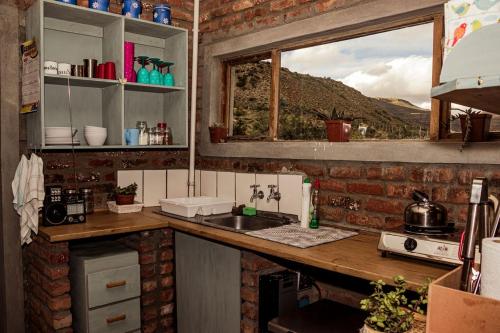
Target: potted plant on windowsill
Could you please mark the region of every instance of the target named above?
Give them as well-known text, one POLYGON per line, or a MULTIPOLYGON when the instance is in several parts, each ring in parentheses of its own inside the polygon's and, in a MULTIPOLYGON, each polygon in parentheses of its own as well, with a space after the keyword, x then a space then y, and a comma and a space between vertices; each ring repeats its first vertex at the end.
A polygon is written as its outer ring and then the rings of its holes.
POLYGON ((459 119, 461 127, 462 137, 463 142, 476 142, 487 141, 489 133, 492 116, 491 114, 484 113, 480 111, 474 111, 470 108, 464 110, 460 109, 455 108, 451 109, 453 110, 461 112, 450 116, 450 122, 459 119))
POLYGON ((211 143, 223 143, 227 141, 228 129, 224 124, 220 123, 213 123, 209 128, 210 135, 210 139, 211 143))
POLYGON ((405 279, 401 276, 394 276, 395 288, 387 292, 384 289, 385 283, 380 280, 369 283, 374 286, 374 292, 367 298, 361 301, 361 309, 369 312, 368 316, 365 320, 365 324, 360 331, 362 333, 378 333, 382 332, 393 333, 425 333, 425 316, 421 306, 427 303, 429 281, 418 289, 419 298, 409 302, 405 294, 407 292, 405 279))
POLYGON ((134 198, 136 194, 138 186, 135 182, 125 187, 116 186, 115 191, 115 200, 117 205, 127 205, 134 204, 134 198))
POLYGON ((350 137, 352 117, 345 116, 343 112, 337 112, 336 108, 334 107, 330 114, 326 115, 322 114, 321 118, 324 120, 326 127, 327 133, 327 137, 329 142, 348 142, 350 137))

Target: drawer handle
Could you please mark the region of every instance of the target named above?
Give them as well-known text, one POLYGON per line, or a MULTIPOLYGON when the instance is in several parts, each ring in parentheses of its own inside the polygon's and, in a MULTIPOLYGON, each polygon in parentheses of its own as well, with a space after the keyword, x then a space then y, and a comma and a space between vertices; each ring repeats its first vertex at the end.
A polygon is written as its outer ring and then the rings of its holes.
POLYGON ((106 288, 110 289, 113 288, 123 286, 127 285, 126 284, 126 280, 121 280, 119 281, 113 281, 109 282, 106 284, 106 288))
POLYGON ((109 324, 111 324, 115 322, 122 321, 126 319, 126 314, 122 314, 114 317, 107 318, 106 321, 109 324))

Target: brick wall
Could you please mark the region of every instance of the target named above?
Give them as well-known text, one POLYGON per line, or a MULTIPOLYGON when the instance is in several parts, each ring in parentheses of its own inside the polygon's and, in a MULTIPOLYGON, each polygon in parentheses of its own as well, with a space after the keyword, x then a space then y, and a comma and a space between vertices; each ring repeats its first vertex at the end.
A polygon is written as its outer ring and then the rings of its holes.
POLYGON ((160 229, 162 230, 146 231, 132 234, 120 240, 126 245, 139 251, 139 259, 141 275, 141 324, 143 333, 151 333, 156 332, 171 333, 175 332, 175 298, 174 273, 173 231, 170 229, 160 229))
POLYGON ((242 302, 241 309, 242 317, 240 325, 242 333, 257 333, 259 329, 258 305, 259 303, 259 276, 261 275, 283 270, 284 268, 275 263, 257 255, 251 252, 241 251, 241 266, 242 270, 241 277, 241 298, 242 302))
POLYGON ((35 237, 33 241, 29 246, 25 247, 23 258, 25 271, 25 300, 26 332, 41 333, 48 333, 52 332, 63 333, 72 333, 72 315, 70 311, 71 305, 69 273, 69 251, 68 242, 50 243, 40 237, 35 237))

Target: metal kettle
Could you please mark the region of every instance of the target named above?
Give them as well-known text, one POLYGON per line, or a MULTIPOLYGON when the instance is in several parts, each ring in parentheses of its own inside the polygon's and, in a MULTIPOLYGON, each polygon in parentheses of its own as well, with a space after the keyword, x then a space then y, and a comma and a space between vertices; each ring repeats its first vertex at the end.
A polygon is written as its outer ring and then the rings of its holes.
POLYGON ((414 191, 412 197, 415 202, 407 206, 405 210, 405 223, 406 225, 424 228, 438 228, 447 226, 447 210, 443 205, 430 201, 428 196, 426 193, 419 191, 414 191))

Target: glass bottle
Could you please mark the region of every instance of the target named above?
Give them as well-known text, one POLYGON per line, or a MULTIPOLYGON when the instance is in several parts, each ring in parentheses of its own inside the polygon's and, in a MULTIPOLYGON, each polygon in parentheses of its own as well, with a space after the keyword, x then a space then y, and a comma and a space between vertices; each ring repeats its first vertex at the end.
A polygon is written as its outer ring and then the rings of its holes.
POLYGON ((145 121, 137 121, 136 126, 138 130, 139 128, 139 145, 148 145, 148 135, 147 122, 145 121))

